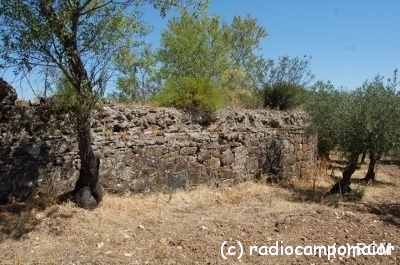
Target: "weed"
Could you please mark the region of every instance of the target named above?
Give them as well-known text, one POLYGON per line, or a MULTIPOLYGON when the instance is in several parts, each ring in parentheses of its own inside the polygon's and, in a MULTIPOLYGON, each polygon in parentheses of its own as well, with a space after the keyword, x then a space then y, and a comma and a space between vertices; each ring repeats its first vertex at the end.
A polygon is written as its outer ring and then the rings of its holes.
POLYGON ((129 138, 129 134, 125 131, 127 130, 123 130, 120 134, 120 139, 124 142, 126 142, 129 138))
POLYGON ((354 188, 352 192, 353 192, 355 197, 359 199, 361 199, 365 196, 366 188, 366 187, 362 185, 358 185, 358 186, 354 188))
POLYGON ((104 134, 106 141, 110 141, 111 139, 112 133, 110 129, 107 129, 104 134))
POLYGON ((156 127, 152 127, 151 132, 152 137, 155 137, 161 135, 161 131, 156 127))

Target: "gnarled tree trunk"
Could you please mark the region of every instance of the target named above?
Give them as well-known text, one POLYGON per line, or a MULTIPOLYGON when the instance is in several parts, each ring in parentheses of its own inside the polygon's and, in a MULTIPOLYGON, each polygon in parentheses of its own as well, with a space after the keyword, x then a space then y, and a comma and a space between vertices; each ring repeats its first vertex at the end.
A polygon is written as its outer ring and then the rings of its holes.
POLYGON ((359 154, 352 154, 349 159, 349 163, 348 165, 342 173, 342 179, 333 186, 330 191, 331 194, 338 193, 343 194, 351 192, 351 187, 350 189, 351 181, 351 177, 355 171, 358 165, 358 160, 359 154))
POLYGON ((58 200, 63 201, 71 200, 81 207, 87 209, 94 209, 102 200, 102 189, 99 180, 99 175, 100 159, 93 151, 91 144, 91 108, 83 115, 78 115, 76 122, 77 130, 77 135, 79 154, 81 161, 81 165, 79 177, 76 182, 74 190, 61 195, 58 200))
POLYGON ((80 206, 87 209, 94 209, 102 200, 102 190, 99 181, 99 175, 100 159, 93 151, 91 144, 91 109, 84 115, 77 117, 77 135, 80 159, 81 159, 81 165, 79 177, 75 185, 75 188, 72 193, 74 202, 80 206))
POLYGON ((375 180, 375 170, 377 162, 380 158, 380 155, 376 154, 375 152, 371 151, 369 155, 369 158, 370 160, 367 173, 364 179, 364 180, 369 181, 371 180, 375 180))

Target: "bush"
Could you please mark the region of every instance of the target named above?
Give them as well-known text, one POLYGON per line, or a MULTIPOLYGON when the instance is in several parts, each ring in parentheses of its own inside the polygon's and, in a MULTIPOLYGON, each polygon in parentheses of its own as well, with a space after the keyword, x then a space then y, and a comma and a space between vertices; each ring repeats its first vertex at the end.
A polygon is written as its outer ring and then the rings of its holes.
POLYGON ((258 90, 246 89, 239 89, 231 90, 226 88, 222 90, 222 94, 224 95, 226 105, 229 107, 235 108, 250 109, 256 109, 261 108, 263 107, 263 103, 262 92, 258 90))
POLYGON ((298 107, 304 103, 307 95, 306 89, 303 86, 296 84, 282 81, 276 83, 272 85, 268 84, 264 86, 264 107, 269 107, 273 109, 285 110, 293 108, 298 107))
POLYGON ((165 87, 153 98, 153 103, 160 106, 173 107, 190 111, 191 113, 196 112, 203 114, 209 118, 213 117, 216 111, 223 106, 223 100, 220 89, 218 87, 213 81, 205 78, 182 77, 172 78, 166 81, 165 87))

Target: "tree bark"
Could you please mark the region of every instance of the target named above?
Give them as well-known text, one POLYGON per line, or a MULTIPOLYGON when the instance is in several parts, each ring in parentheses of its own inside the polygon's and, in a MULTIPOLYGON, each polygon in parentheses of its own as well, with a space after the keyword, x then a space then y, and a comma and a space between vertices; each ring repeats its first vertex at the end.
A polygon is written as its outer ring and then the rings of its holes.
POLYGON ((75 188, 72 192, 74 202, 85 209, 94 209, 102 200, 102 189, 99 180, 99 175, 100 159, 93 151, 91 144, 91 108, 83 115, 78 115, 77 122, 77 135, 80 159, 81 159, 81 165, 79 177, 75 184, 75 188))
POLYGON ((365 164, 365 161, 367 152, 365 150, 362 154, 361 160, 361 164, 365 164))
POLYGON ((345 169, 342 173, 342 179, 334 185, 331 189, 329 193, 332 194, 338 193, 343 194, 351 192, 351 187, 350 189, 351 181, 351 177, 357 168, 358 164, 358 160, 359 154, 352 154, 350 157, 348 166, 345 169))
POLYGON ((374 152, 370 152, 369 156, 370 160, 367 173, 364 179, 366 181, 375 180, 375 170, 377 162, 380 158, 380 155, 378 155, 374 152))
POLYGON ((72 201, 82 208, 91 210, 98 206, 98 205, 102 200, 102 189, 99 180, 99 176, 100 158, 93 151, 91 144, 91 108, 83 115, 78 114, 76 122, 78 146, 79 150, 79 155, 81 160, 81 164, 79 177, 76 182, 74 190, 65 193, 59 196, 59 201, 64 202, 69 200, 72 201))

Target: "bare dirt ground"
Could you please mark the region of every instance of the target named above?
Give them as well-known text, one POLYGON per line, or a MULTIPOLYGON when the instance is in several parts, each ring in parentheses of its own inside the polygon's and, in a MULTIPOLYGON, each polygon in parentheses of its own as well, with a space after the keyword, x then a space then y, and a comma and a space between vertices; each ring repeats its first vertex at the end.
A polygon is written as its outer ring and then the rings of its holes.
MULTIPOLYGON (((281 187, 249 182, 231 188, 219 189, 202 187, 189 191, 179 191, 172 194, 159 194, 120 196, 106 194, 100 207, 92 211, 85 211, 71 204, 59 205, 37 202, 26 205, 18 204, 0 208, 0 264, 400 264, 400 168, 396 165, 379 164, 377 172, 377 181, 368 185, 355 179, 352 185, 357 194, 365 194, 361 201, 354 196, 324 195, 336 179, 328 177, 332 170, 326 171, 327 175, 310 176, 291 187, 281 187), (324 246, 363 243, 391 244, 395 247, 390 256, 368 256, 344 257, 337 255, 329 260, 327 256, 266 255, 264 246, 274 246, 278 240, 278 247, 318 245, 324 246), (242 243, 244 250, 243 256, 238 261, 239 249, 236 239, 242 243), (224 241, 228 241, 223 249, 228 260, 221 258, 221 246, 224 241), (234 256, 226 254, 231 244, 238 249, 230 249, 234 256), (250 246, 259 246, 260 253, 254 250, 250 253, 250 246)), ((366 173, 366 164, 355 173, 355 178, 360 178, 366 173)))

